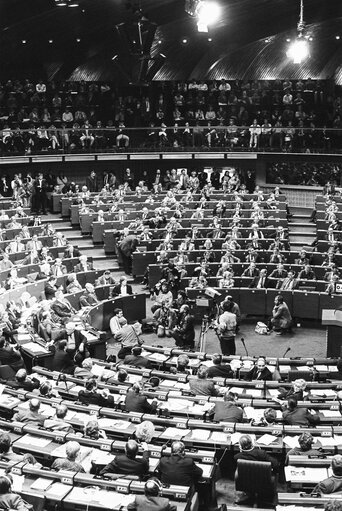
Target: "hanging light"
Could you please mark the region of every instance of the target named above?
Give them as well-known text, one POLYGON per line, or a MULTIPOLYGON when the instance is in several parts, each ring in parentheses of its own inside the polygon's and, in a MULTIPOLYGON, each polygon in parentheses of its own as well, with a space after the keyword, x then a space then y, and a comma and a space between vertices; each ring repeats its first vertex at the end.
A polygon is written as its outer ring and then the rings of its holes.
POLYGON ((310 57, 310 53, 309 44, 307 40, 304 36, 305 29, 304 12, 304 0, 300 0, 300 11, 299 20, 297 26, 297 37, 295 41, 291 43, 286 53, 287 57, 293 61, 293 63, 298 64, 302 63, 305 60, 310 57))

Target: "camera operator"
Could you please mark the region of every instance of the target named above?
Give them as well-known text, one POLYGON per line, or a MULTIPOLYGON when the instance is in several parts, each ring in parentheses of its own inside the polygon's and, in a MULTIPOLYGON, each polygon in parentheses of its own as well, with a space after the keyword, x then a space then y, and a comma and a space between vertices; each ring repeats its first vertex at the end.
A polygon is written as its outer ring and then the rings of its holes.
POLYGON ((189 306, 185 304, 180 307, 179 314, 176 326, 171 332, 172 337, 174 338, 178 347, 194 348, 195 331, 194 326, 194 317, 190 314, 190 310, 189 306))
POLYGON ((156 310, 153 315, 157 329, 157 336, 161 338, 165 336, 171 337, 171 332, 176 324, 177 320, 177 315, 175 310, 171 308, 170 304, 167 301, 163 300, 161 304, 161 307, 156 310))
POLYGON ((227 302, 223 302, 222 307, 224 313, 220 314, 215 329, 217 333, 220 343, 221 349, 223 355, 235 355, 236 352, 235 339, 237 323, 237 315, 231 312, 231 305, 227 302))

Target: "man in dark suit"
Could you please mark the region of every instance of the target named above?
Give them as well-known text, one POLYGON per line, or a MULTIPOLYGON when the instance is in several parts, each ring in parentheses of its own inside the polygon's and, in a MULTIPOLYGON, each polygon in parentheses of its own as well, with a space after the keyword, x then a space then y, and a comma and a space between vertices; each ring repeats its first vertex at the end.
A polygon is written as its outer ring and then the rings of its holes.
POLYGON ((39 413, 40 401, 36 398, 32 398, 29 402, 29 408, 27 411, 26 409, 20 410, 12 417, 15 421, 28 423, 43 426, 44 422, 46 418, 45 416, 39 413))
POLYGON ((8 365, 15 371, 25 367, 24 361, 18 349, 13 345, 12 345, 6 341, 5 337, 1 336, 0 339, 0 359, 1 365, 8 365))
POLYGON ((285 269, 283 264, 282 263, 278 263, 277 268, 274 270, 273 270, 269 276, 270 279, 273 279, 282 280, 287 277, 287 272, 285 269))
POLYGON ((70 354, 66 351, 67 345, 67 340, 59 340, 52 346, 50 346, 50 350, 54 352, 52 363, 52 370, 67 374, 74 374, 74 364, 73 359, 70 354))
POLYGON ((244 277, 250 277, 254 278, 258 276, 259 276, 259 269, 256 268, 256 264, 255 262, 251 262, 249 266, 244 270, 241 276, 244 277))
POLYGON ((129 511, 176 511, 177 507, 170 503, 169 499, 161 497, 159 495, 162 489, 162 485, 158 480, 154 479, 149 479, 145 484, 144 491, 144 495, 136 495, 134 502, 128 504, 127 509, 129 511))
POLYGON ((136 249, 139 243, 137 236, 132 234, 127 234, 118 244, 118 254, 120 255, 125 273, 129 275, 132 273, 132 254, 136 249))
POLYGON ((220 354, 213 354, 212 358, 213 366, 209 367, 207 373, 207 378, 221 377, 222 378, 232 378, 233 376, 233 372, 231 368, 230 364, 223 364, 222 361, 222 355, 220 354))
POLYGON ((56 297, 55 296, 57 290, 57 286, 56 285, 57 279, 55 276, 51 276, 47 281, 44 288, 45 297, 47 300, 51 300, 56 297))
POLYGON ((138 443, 134 440, 129 440, 126 444, 124 454, 117 454, 113 460, 101 470, 100 475, 121 474, 142 476, 148 473, 149 466, 149 453, 146 441, 142 443, 143 451, 142 458, 137 458, 139 447, 138 443))
POLYGON ((19 369, 16 374, 15 376, 15 380, 8 380, 6 381, 6 385, 12 388, 21 389, 23 389, 29 392, 31 392, 35 389, 39 388, 40 386, 40 381, 37 379, 33 377, 29 377, 26 370, 24 369, 19 369))
POLYGON ((32 212, 36 213, 40 213, 41 209, 44 215, 46 214, 47 200, 47 190, 48 186, 46 181, 43 177, 43 173, 39 173, 33 184, 32 207, 32 212))
POLYGON ((81 254, 80 251, 77 246, 74 246, 69 242, 66 247, 65 251, 64 252, 64 257, 62 258, 74 258, 80 257, 81 254))
POLYGON ((284 424, 300 426, 304 426, 315 425, 319 423, 320 419, 317 414, 314 415, 309 412, 307 408, 303 407, 298 407, 297 399, 294 397, 290 397, 287 401, 287 408, 283 412, 283 418, 284 424))
POLYGON ((147 400, 146 396, 141 395, 141 387, 139 383, 135 383, 127 392, 125 400, 125 409, 127 412, 148 413, 155 413, 158 403, 156 399, 153 400, 151 405, 147 400))
POLYGON ((160 479, 165 484, 191 486, 198 482, 201 477, 203 472, 201 468, 197 466, 192 458, 185 455, 185 447, 183 442, 177 441, 172 443, 171 450, 171 456, 161 456, 160 463, 158 469, 160 479))
POLYGON ((95 305, 99 303, 99 301, 96 295, 94 286, 90 283, 86 283, 85 286, 85 290, 81 297, 79 298, 80 306, 83 307, 90 307, 95 305))
POLYGON ((97 176, 95 171, 91 171, 90 175, 86 178, 86 185, 90 193, 91 192, 98 192, 99 190, 99 180, 97 176))
POLYGON ((198 395, 217 396, 218 392, 212 380, 207 380, 207 375, 208 371, 207 366, 201 365, 198 370, 196 379, 191 379, 189 385, 190 385, 190 389, 193 395, 198 395))
POLYGON ((132 286, 127 283, 127 279, 125 276, 121 276, 119 280, 119 284, 115 285, 113 288, 112 293, 112 297, 119 296, 131 295, 132 293, 132 286))
POLYGON ((143 349, 139 346, 134 346, 131 351, 131 355, 126 355, 123 362, 126 365, 128 365, 141 368, 147 368, 151 367, 151 363, 148 358, 145 357, 141 355, 143 349))
POLYGON ((332 475, 319 483, 314 489, 314 493, 330 494, 342 491, 342 455, 338 454, 333 457, 331 463, 332 475))
POLYGON ((298 276, 298 280, 303 281, 316 280, 317 278, 310 265, 308 264, 307 263, 304 267, 304 269, 299 272, 298 276))
POLYGON ((224 401, 217 401, 214 406, 213 411, 214 416, 213 419, 216 423, 221 421, 237 423, 242 422, 243 414, 243 409, 236 404, 237 396, 233 392, 227 391, 224 396, 224 401))
POLYGON ((259 276, 255 277, 249 286, 249 288, 264 289, 268 287, 269 283, 267 275, 267 271, 266 269, 262 269, 260 272, 259 276))
POLYGON ((62 320, 70 319, 76 313, 75 309, 71 306, 70 302, 65 298, 62 290, 58 289, 55 294, 55 300, 52 304, 51 306, 51 310, 62 320))
POLYGON ((248 372, 245 379, 249 381, 256 380, 261 380, 268 381, 272 380, 272 374, 266 365, 266 361, 265 357, 259 357, 256 362, 256 363, 252 369, 248 372))
MULTIPOLYGON (((64 340, 67 342, 66 350, 72 358, 76 353, 80 353, 80 358, 85 358, 90 355, 87 353, 87 349, 84 336, 80 330, 76 329, 76 324, 70 321, 65 324, 65 329, 60 330, 59 334, 56 336, 55 341, 64 340)), ((82 360, 78 361, 81 362, 82 360)))
POLYGON ((87 256, 85 255, 81 255, 79 258, 79 262, 74 268, 74 272, 77 273, 81 272, 85 272, 93 270, 93 265, 92 263, 87 261, 87 256))

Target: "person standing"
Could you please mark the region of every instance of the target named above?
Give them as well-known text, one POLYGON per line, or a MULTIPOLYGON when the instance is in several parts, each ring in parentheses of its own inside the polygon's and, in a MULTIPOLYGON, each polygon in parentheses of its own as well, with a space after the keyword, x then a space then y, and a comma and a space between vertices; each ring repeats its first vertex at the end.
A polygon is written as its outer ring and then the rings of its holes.
POLYGON ((32 212, 39 214, 42 209, 42 214, 46 215, 47 199, 47 185, 46 181, 43 177, 43 173, 39 173, 34 182, 33 190, 32 205, 32 212))
POLYGON ((236 333, 237 319, 236 314, 230 311, 231 307, 230 303, 224 302, 222 306, 223 312, 218 319, 218 324, 216 328, 217 333, 219 338, 221 349, 223 355, 235 355, 236 351, 235 340, 236 333))
POLYGON ((132 274, 132 264, 133 254, 139 242, 137 236, 132 234, 128 234, 119 242, 118 247, 118 252, 121 257, 125 274, 130 275, 132 274))

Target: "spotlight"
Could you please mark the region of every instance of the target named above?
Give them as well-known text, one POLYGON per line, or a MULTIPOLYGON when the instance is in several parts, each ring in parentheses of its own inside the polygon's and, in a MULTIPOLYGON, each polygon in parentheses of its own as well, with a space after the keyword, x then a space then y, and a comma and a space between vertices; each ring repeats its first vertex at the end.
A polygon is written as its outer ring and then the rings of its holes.
POLYGON ((182 42, 183 44, 187 44, 188 40, 185 38, 183 38, 182 42))
POLYGON ((59 7, 63 7, 67 5, 67 2, 65 1, 61 1, 55 0, 56 6, 59 7))
POLYGON ((288 42, 291 42, 291 40, 292 39, 288 38, 287 37, 286 42, 290 43, 288 42))
POLYGON ((269 43, 269 39, 265 39, 265 43, 269 43))
POLYGON ((117 53, 116 56, 115 54, 112 58, 112 61, 115 61, 118 57, 117 53))
POLYGON ((162 42, 161 40, 158 40, 158 43, 159 45, 163 43, 162 42))
POLYGON ((340 40, 340 36, 338 35, 336 35, 335 39, 338 40, 340 40))
POLYGON ((22 44, 26 44, 27 42, 24 38, 22 41, 22 44))
POLYGON ((79 39, 78 37, 76 40, 77 43, 80 43, 81 41, 80 37, 79 39))
POLYGON ((310 56, 309 51, 309 46, 306 40, 301 38, 297 38, 297 40, 291 44, 287 52, 286 53, 287 57, 292 60, 294 64, 299 64, 304 61, 304 60, 310 56))
POLYGON ((53 42, 53 40, 51 38, 48 42, 50 43, 48 44, 52 44, 53 42))
POLYGON ((217 3, 205 0, 203 0, 198 3, 196 10, 198 32, 208 32, 208 26, 214 24, 219 19, 221 12, 221 8, 217 3))
POLYGON ((79 4, 76 2, 72 2, 68 4, 68 7, 72 8, 79 7, 79 4))
POLYGON ((209 37, 208 40, 208 42, 212 42, 212 38, 209 37))

